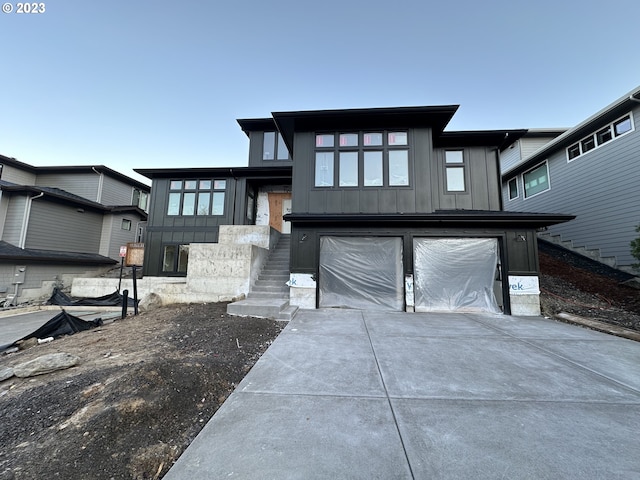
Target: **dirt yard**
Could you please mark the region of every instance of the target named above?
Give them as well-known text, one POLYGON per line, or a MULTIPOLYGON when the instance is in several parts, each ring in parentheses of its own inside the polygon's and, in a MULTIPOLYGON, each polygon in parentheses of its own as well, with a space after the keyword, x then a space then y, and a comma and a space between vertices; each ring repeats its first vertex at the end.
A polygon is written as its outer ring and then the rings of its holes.
MULTIPOLYGON (((11 366, 47 353, 66 352, 79 356, 82 363, 70 369, 27 379, 12 378, 0 383, 0 480, 15 479, 35 480, 57 478, 68 480, 160 479, 286 324, 262 319, 226 316, 226 303, 165 308, 122 320, 20 352, 0 357, 0 366, 11 366)), ((640 291, 619 284, 629 276, 541 247, 541 284, 544 313, 548 316, 564 311, 640 330, 640 291)))

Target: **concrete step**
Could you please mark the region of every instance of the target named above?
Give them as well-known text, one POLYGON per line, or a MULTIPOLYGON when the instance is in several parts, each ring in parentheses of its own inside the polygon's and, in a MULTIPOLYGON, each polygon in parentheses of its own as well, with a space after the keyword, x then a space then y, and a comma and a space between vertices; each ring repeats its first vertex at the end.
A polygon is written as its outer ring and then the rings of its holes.
POLYGON ((290 291, 288 286, 281 287, 283 286, 258 285, 256 285, 251 289, 251 293, 259 293, 257 292, 268 293, 278 294, 280 293, 285 294, 290 291))
POLYGON ((263 273, 258 276, 258 281, 279 281, 285 283, 289 281, 290 277, 289 273, 263 273))
POLYGON ((279 314, 289 306, 287 299, 280 299, 274 298, 270 299, 262 298, 248 298, 240 301, 228 304, 227 309, 227 313, 231 315, 244 316, 253 316, 263 318, 277 318, 279 314))
POLYGON ((289 300, 289 292, 281 292, 277 293, 271 292, 251 292, 245 297, 254 299, 256 298, 265 299, 282 299, 289 300))
POLYGON ((298 306, 294 306, 289 305, 285 309, 281 311, 275 319, 278 320, 286 321, 290 321, 295 315, 299 308, 298 306))

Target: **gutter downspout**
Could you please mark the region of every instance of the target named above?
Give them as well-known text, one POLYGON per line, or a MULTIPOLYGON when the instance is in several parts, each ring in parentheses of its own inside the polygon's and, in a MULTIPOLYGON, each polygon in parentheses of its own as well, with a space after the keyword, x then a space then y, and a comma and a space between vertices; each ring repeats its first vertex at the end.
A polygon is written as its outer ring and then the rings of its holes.
POLYGON ((98 175, 99 175, 99 180, 97 194, 96 203, 101 203, 102 192, 103 188, 103 183, 104 175, 96 170, 92 165, 91 169, 98 175))
POLYGON ((27 201, 25 207, 24 214, 18 247, 24 250, 25 246, 29 220, 32 201, 36 199, 40 198, 44 196, 44 192, 41 193, 32 197, 27 197, 27 201))

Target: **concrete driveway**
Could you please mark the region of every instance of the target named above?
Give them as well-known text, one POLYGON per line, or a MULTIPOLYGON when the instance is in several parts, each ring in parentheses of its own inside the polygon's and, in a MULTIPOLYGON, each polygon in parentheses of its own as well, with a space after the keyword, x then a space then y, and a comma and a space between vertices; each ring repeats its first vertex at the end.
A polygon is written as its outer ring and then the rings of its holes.
POLYGON ((640 478, 638 435, 640 428, 640 343, 537 317, 518 317, 471 314, 415 314, 325 310, 300 311, 231 395, 164 478, 168 480, 228 478, 245 479, 627 479, 640 478))

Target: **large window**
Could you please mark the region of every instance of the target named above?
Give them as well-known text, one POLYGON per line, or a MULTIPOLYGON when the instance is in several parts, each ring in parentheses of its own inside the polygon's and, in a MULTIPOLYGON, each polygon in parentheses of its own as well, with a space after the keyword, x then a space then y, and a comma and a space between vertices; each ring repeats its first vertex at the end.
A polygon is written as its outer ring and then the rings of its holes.
POLYGON ((222 179, 195 179, 191 180, 174 180, 170 181, 170 190, 168 200, 167 215, 174 216, 194 216, 223 215, 224 211, 226 180, 222 179))
POLYGON ((263 160, 286 160, 290 159, 288 150, 287 149, 282 136, 279 132, 264 132, 263 145, 263 160))
POLYGON ((410 170, 408 142, 408 132, 362 131, 343 133, 322 133, 316 134, 315 172, 314 183, 315 187, 340 187, 344 188, 367 187, 385 187, 408 186, 410 182, 410 170))
POLYGON ((524 173, 523 175, 524 189, 524 193, 525 199, 548 190, 550 189, 548 166, 546 160, 545 162, 524 173))
POLYGON ((187 272, 188 258, 188 245, 181 245, 174 244, 170 245, 165 245, 163 249, 163 259, 162 268, 163 272, 168 273, 182 274, 187 272))
POLYGON ((567 159, 570 161, 590 151, 598 148, 606 143, 615 139, 633 130, 634 126, 631 114, 628 114, 584 138, 578 142, 571 145, 567 148, 567 159))

